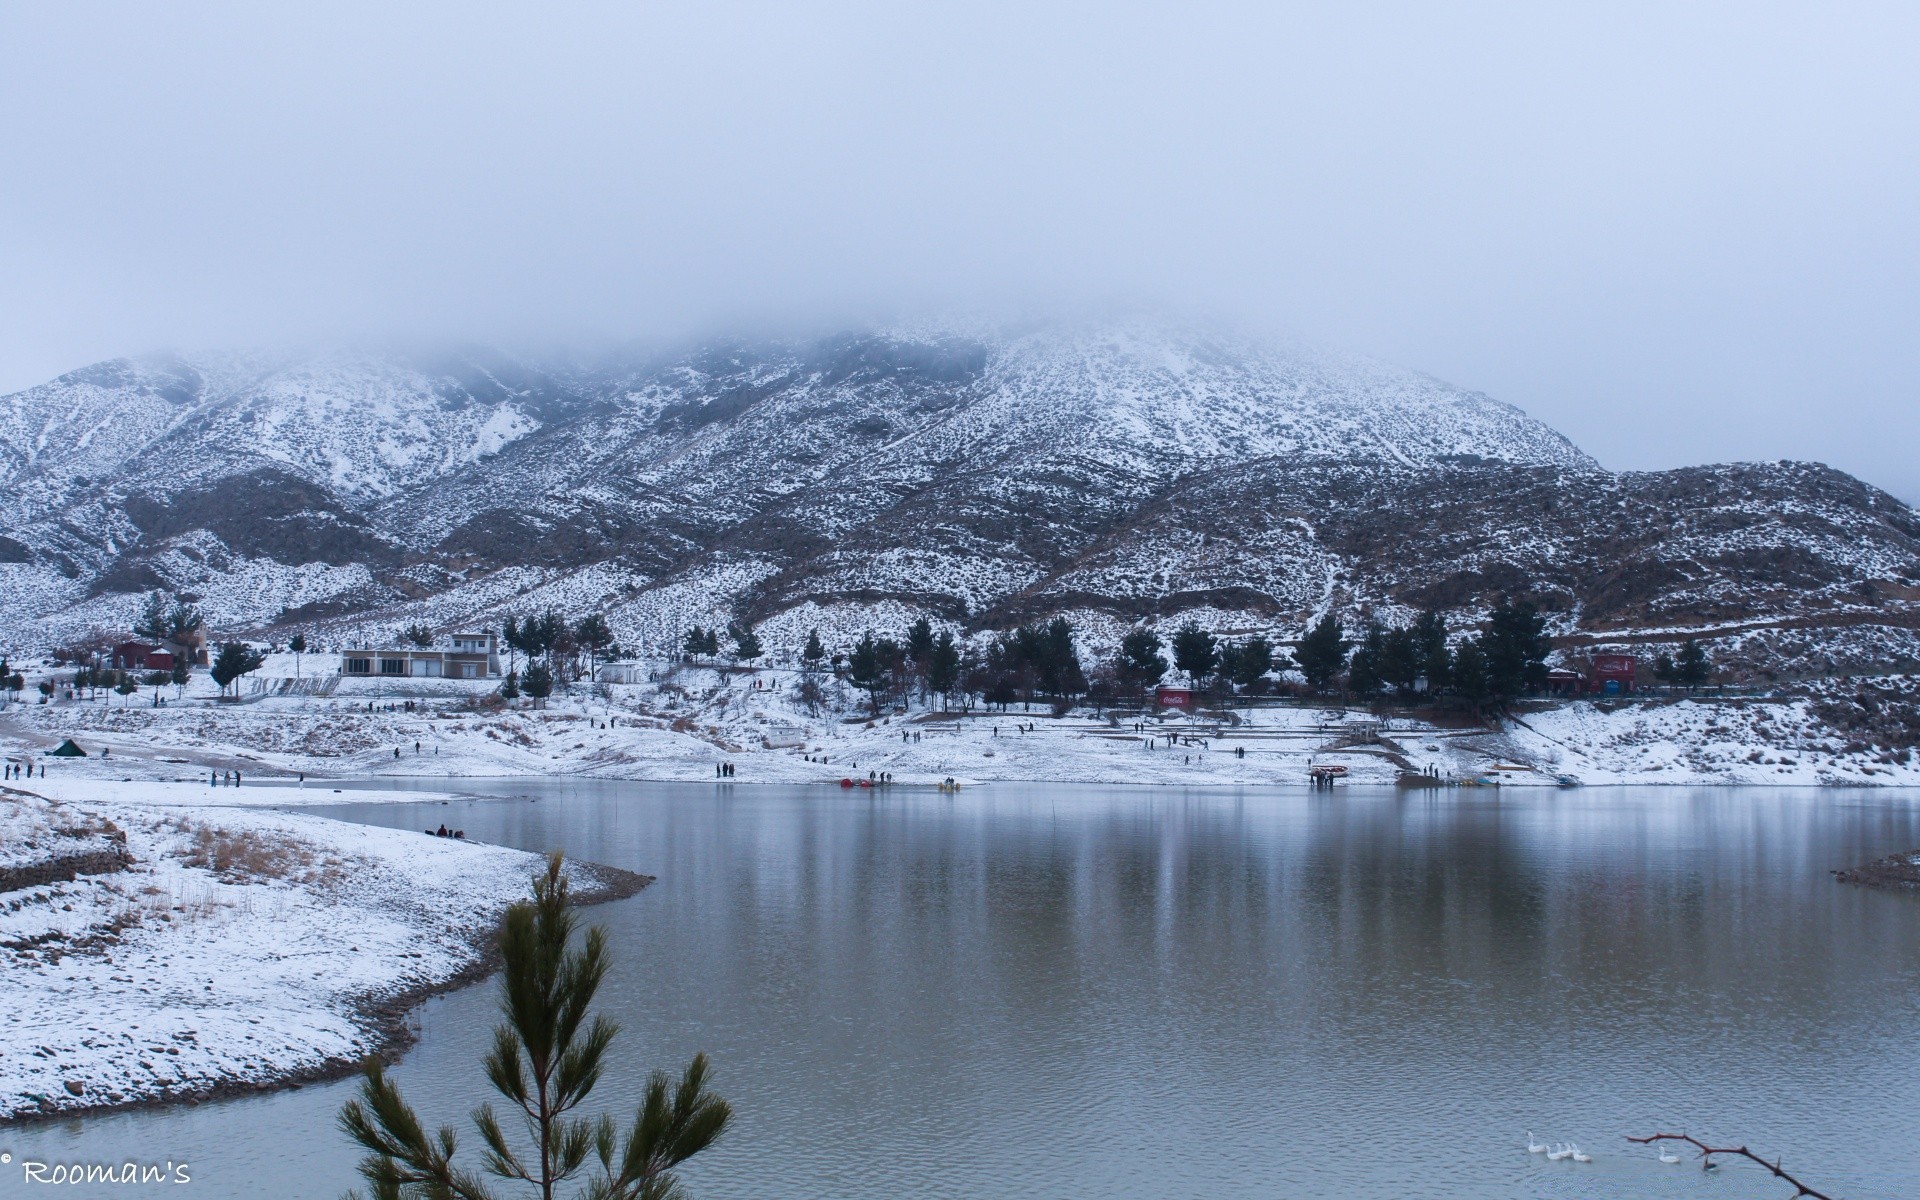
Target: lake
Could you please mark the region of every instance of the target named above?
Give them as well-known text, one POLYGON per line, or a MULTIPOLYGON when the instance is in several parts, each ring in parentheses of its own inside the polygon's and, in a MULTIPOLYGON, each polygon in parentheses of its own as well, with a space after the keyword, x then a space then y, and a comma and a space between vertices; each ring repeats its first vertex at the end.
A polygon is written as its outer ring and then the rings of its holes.
MULTIPOLYGON (((624 1029, 597 1102, 627 1109, 648 1071, 708 1051, 738 1116, 728 1139, 684 1175, 694 1197, 1770 1197, 1793 1190, 1746 1167, 1663 1166, 1622 1135, 1679 1128, 1778 1154, 1813 1186, 1855 1200, 1920 1192, 1920 899, 1836 885, 1828 870, 1920 845, 1920 795, 1890 791, 1715 789, 1446 790, 1200 790, 998 785, 959 792, 513 780, 457 783, 477 797, 448 806, 360 805, 317 810, 345 819, 412 829, 444 821, 486 841, 569 853, 659 876, 641 896, 586 911, 609 930, 617 963, 601 996, 624 1029), (1549 1163, 1524 1149, 1526 1134, 1579 1142, 1597 1161, 1549 1163)), ((195 1197, 335 1197, 353 1184, 354 1153, 331 1122, 351 1083, 228 1102, 0 1131, 0 1148, 37 1159, 189 1160, 195 1197)), ((395 1074, 414 1101, 478 1146, 462 1114, 483 1096, 478 1063, 495 1017, 491 983, 430 1002, 418 1015, 423 1038, 395 1074)))

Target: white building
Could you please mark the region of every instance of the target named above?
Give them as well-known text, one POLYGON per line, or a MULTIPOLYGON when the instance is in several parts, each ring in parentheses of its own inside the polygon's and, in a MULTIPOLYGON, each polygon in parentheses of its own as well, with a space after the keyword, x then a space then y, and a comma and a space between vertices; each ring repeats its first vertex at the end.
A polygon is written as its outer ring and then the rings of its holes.
POLYGON ((349 677, 432 678, 476 679, 498 677, 501 673, 497 634, 482 631, 449 634, 429 647, 378 648, 374 647, 349 648, 342 651, 340 674, 349 677))

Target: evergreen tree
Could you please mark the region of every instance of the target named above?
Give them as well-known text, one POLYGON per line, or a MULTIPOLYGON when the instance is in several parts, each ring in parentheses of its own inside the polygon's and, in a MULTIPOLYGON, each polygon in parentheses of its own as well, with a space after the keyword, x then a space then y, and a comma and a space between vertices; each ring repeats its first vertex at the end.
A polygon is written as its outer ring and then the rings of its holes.
POLYGON ((308 644, 304 634, 298 632, 289 639, 288 649, 296 654, 296 678, 301 675, 301 661, 308 644))
POLYGON ((537 702, 543 702, 554 690, 554 680, 552 672, 544 663, 537 661, 530 661, 522 674, 520 687, 526 694, 537 702))
POLYGON ((1677 682, 1691 691, 1708 684, 1711 668, 1706 654, 1695 639, 1688 638, 1683 644, 1674 663, 1674 677, 1677 682))
POLYGON ((1385 683, 1382 667, 1385 654, 1386 633, 1379 624, 1370 621, 1361 641, 1354 650, 1348 668, 1348 685, 1351 692, 1365 700, 1377 697, 1385 683))
POLYGON ((407 641, 422 649, 431 647, 435 638, 430 628, 420 624, 412 624, 405 629, 403 635, 407 641))
POLYGON ((1079 695, 1086 690, 1086 680, 1075 649, 1073 627, 1065 617, 1056 616, 1047 624, 1040 641, 1039 677, 1043 691, 1063 700, 1079 695))
POLYGON ((1157 633, 1144 629, 1135 629, 1126 634, 1121 641, 1119 658, 1115 666, 1116 677, 1122 685, 1142 694, 1145 688, 1155 685, 1164 677, 1167 667, 1161 655, 1163 644, 1157 633))
POLYGON ((734 623, 729 626, 728 633, 735 643, 735 657, 744 662, 750 662, 763 654, 763 648, 760 640, 752 628, 744 624, 734 623))
POLYGON ((872 632, 868 630, 850 653, 848 660, 848 679, 856 687, 867 692, 872 712, 876 717, 880 710, 880 699, 888 684, 887 642, 875 638, 872 632))
POLYGON ((130 706, 130 696, 138 691, 138 686, 130 673, 122 672, 114 691, 123 697, 123 705, 130 706))
POLYGON ((168 598, 163 592, 156 590, 149 594, 138 617, 132 627, 135 636, 157 643, 165 641, 170 628, 167 619, 170 605, 168 598))
POLYGON ((181 600, 176 600, 168 611, 167 620, 167 632, 162 640, 169 644, 180 654, 187 654, 198 642, 203 623, 203 617, 199 609, 181 600))
POLYGON ((1219 642, 1215 667, 1215 685, 1230 691, 1229 685, 1238 673, 1241 648, 1239 644, 1223 639, 1219 642))
POLYGON ((176 688, 176 698, 180 695, 191 676, 191 669, 186 656, 176 656, 174 665, 170 674, 171 681, 176 688))
POLYGON ((1447 625, 1444 616, 1435 609, 1427 609, 1415 622, 1412 633, 1419 661, 1419 673, 1426 677, 1430 694, 1450 687, 1452 680, 1452 656, 1449 650, 1447 625))
POLYGON ((1238 645, 1229 675, 1235 683, 1246 689, 1253 689, 1262 684, 1266 675, 1274 667, 1272 644, 1264 636, 1254 635, 1238 645))
POLYGON ((696 662, 706 653, 706 631, 697 625, 690 628, 683 639, 683 650, 685 661, 696 662))
POLYGON ((950 631, 942 630, 935 639, 927 655, 927 682, 929 689, 950 703, 950 697, 960 678, 962 659, 961 652, 950 631))
POLYGON ((517 655, 520 643, 520 633, 517 619, 509 615, 503 622, 501 636, 502 643, 509 647, 509 678, 517 672, 517 655))
POLYGON ((224 694, 228 686, 244 675, 258 669, 264 662, 264 653, 244 643, 227 643, 222 645, 209 672, 224 694))
POLYGON ((1351 644, 1342 638, 1342 624, 1329 613, 1321 619, 1301 641, 1295 653, 1296 660, 1310 687, 1317 691, 1326 689, 1339 674, 1346 663, 1347 652, 1351 644))
POLYGON ((909 628, 906 640, 906 655, 916 666, 924 669, 928 662, 935 640, 934 634, 929 618, 921 614, 909 628))
POLYGON ((1653 674, 1657 682, 1663 685, 1672 686, 1677 682, 1678 672, 1674 658, 1669 652, 1663 650, 1656 654, 1652 667, 1653 674))
POLYGON ((613 645, 614 639, 610 628, 602 613, 591 612, 577 622, 572 631, 572 641, 588 654, 588 677, 592 678, 600 656, 613 645))
POLYGON ((1195 622, 1187 621, 1173 636, 1171 644, 1175 667, 1188 675, 1190 680, 1197 686, 1202 679, 1211 674, 1218 660, 1216 640, 1213 635, 1199 628, 1195 622))
POLYGON ((818 670, 825 659, 827 653, 816 628, 810 631, 801 655, 804 664, 808 670, 818 670))
POLYGON ((1421 674, 1421 653, 1416 629, 1396 626, 1388 630, 1383 637, 1378 666, 1381 678, 1404 697, 1412 695, 1415 681, 1421 674))
MULTIPOLYGON (((588 1014, 610 964, 604 931, 596 926, 579 939, 562 857, 557 851, 533 886, 533 898, 510 907, 501 928, 500 1023, 484 1063, 487 1081, 520 1119, 521 1137, 511 1139, 491 1104, 481 1104, 471 1115, 486 1148, 481 1164, 495 1178, 529 1184, 542 1200, 552 1200, 557 1186, 587 1170, 586 1196, 599 1200, 663 1200, 682 1195, 673 1169, 717 1142, 731 1121, 730 1105, 707 1090, 708 1059, 697 1054, 677 1083, 659 1071, 649 1081, 630 1127, 622 1136, 610 1114, 595 1120, 569 1115, 585 1101, 608 1069, 607 1052, 619 1028, 604 1016, 588 1014)), ((342 1131, 368 1153, 358 1168, 377 1200, 494 1200, 483 1177, 453 1164, 459 1145, 450 1125, 431 1136, 376 1057, 365 1063, 359 1096, 345 1104, 337 1120, 342 1131)))
POLYGON ((511 701, 520 697, 521 693, 517 671, 509 671, 503 680, 498 693, 504 700, 511 701))
POLYGON ((1483 649, 1481 639, 1469 637, 1462 640, 1454 651, 1452 656, 1451 685, 1456 694, 1478 707, 1484 705, 1492 695, 1489 677, 1487 658, 1483 649))
POLYGON ((1487 683, 1492 698, 1503 706, 1524 693, 1544 687, 1547 677, 1546 657, 1552 650, 1551 640, 1544 634, 1545 622, 1531 602, 1510 600, 1503 596, 1490 613, 1487 628, 1481 639, 1481 649, 1485 658, 1487 683))

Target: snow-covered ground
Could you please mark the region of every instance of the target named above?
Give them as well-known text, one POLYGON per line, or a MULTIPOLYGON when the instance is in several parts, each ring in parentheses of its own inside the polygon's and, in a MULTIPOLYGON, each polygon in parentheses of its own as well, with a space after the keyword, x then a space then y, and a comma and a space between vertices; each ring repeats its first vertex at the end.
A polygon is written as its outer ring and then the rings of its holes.
MULTIPOLYGON (((325 788, 263 790, 158 782, 127 783, 58 772, 0 790, 0 840, 14 869, 124 839, 124 863, 0 894, 0 1117, 214 1095, 332 1073, 403 1039, 400 1016, 414 1000, 476 972, 504 906, 526 895, 539 858, 518 850, 236 806, 241 800, 289 805, 373 798, 375 794, 325 788)), ((441 797, 381 792, 381 801, 441 797)))
MULTIPOLYGON (((1194 716, 1073 712, 1056 718, 1046 707, 956 716, 915 706, 870 720, 860 695, 828 679, 825 702, 814 708, 797 700, 798 674, 777 669, 746 672, 658 663, 647 683, 576 686, 541 705, 501 706, 493 682, 337 680, 325 694, 279 691, 296 670, 291 655, 270 661, 252 703, 219 704, 199 679, 184 698, 159 708, 142 699, 17 705, 0 714, 0 754, 49 764, 54 777, 208 781, 210 771, 239 770, 247 779, 564 774, 688 781, 713 779, 719 763, 731 764, 734 782, 835 783, 885 773, 896 783, 1058 781, 1134 784, 1298 784, 1312 765, 1342 765, 1354 780, 1390 782, 1410 771, 1448 779, 1550 784, 1567 775, 1585 783, 1920 784, 1920 761, 1824 724, 1814 699, 1581 702, 1528 710, 1497 728, 1418 714, 1385 717, 1310 705, 1243 706, 1194 716), (40 758, 69 736, 94 756, 86 759, 40 758)), ((311 685, 316 655, 301 667, 311 685)))

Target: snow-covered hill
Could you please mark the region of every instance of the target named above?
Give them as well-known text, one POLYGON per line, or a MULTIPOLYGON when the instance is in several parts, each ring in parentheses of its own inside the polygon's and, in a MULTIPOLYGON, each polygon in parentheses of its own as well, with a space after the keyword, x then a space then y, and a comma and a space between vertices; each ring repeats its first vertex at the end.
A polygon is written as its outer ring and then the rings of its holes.
POLYGON ((1570 635, 1732 621, 1908 628, 1920 572, 1914 515, 1892 498, 1821 467, 1725 467, 1637 476, 1609 474, 1553 430, 1509 406, 1405 370, 1341 354, 1138 319, 1085 325, 903 328, 792 342, 723 341, 593 363, 523 361, 482 351, 105 362, 0 401, 11 460, 0 468, 0 642, 25 648, 121 628, 143 590, 162 586, 197 596, 224 630, 304 627, 326 634, 485 620, 540 604, 606 610, 629 642, 663 644, 693 620, 753 619, 779 638, 920 609, 973 629, 1066 609, 1113 628, 1188 612, 1289 635, 1319 610, 1443 605, 1470 615, 1502 590, 1535 592, 1570 635))

